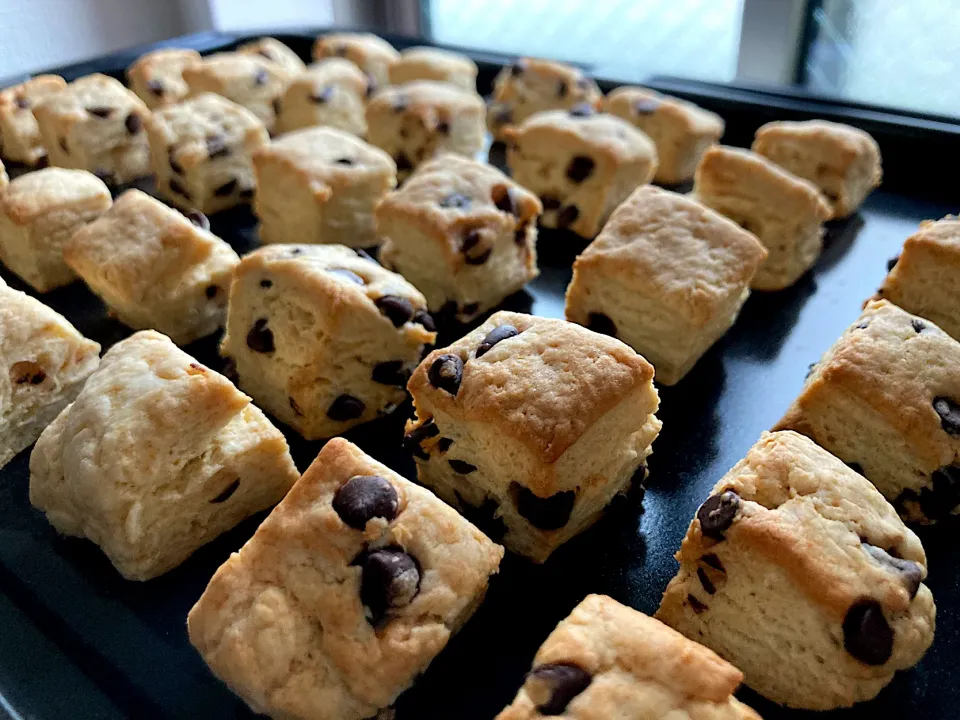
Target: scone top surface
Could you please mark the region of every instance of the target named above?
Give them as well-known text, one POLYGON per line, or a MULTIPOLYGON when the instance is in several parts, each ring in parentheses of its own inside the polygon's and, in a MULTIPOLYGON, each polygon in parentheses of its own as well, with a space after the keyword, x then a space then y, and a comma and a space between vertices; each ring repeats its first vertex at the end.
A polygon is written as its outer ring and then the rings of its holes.
POLYGON ((131 65, 127 72, 128 76, 133 83, 138 84, 142 83, 142 90, 150 94, 154 106, 180 101, 188 93, 188 87, 182 76, 183 68, 203 60, 198 52, 190 49, 160 49, 142 55, 131 65))
POLYGON ((149 117, 150 112, 143 101, 116 79, 102 74, 93 74, 79 78, 60 90, 45 97, 36 107, 36 113, 63 116, 73 116, 80 120, 85 120, 91 116, 102 117, 111 117, 115 113, 135 113, 143 120, 149 117))
POLYGON ((350 88, 361 97, 365 97, 368 92, 372 92, 372 79, 354 63, 340 57, 330 57, 321 59, 307 67, 304 72, 295 77, 294 82, 312 82, 315 86, 315 97, 320 98, 328 85, 343 85, 350 88))
POLYGON ((380 113, 404 113, 420 117, 426 127, 434 128, 438 121, 438 113, 467 108, 481 111, 484 106, 483 100, 477 93, 443 82, 428 80, 417 80, 397 86, 389 86, 378 90, 368 105, 368 116, 380 113))
POLYGON ((275 38, 269 37, 263 37, 257 40, 241 45, 237 49, 237 53, 258 55, 271 61, 290 72, 299 72, 305 69, 305 64, 293 50, 275 38))
POLYGON ((61 91, 66 85, 64 79, 56 75, 39 75, 17 85, 12 86, 0 91, 0 131, 3 135, 3 155, 10 160, 34 164, 47 155, 43 146, 37 121, 32 112, 33 107, 51 94, 61 91))
POLYGON ((508 123, 520 123, 534 112, 555 108, 562 109, 583 102, 598 108, 602 98, 602 94, 594 81, 575 66, 543 59, 523 57, 502 69, 495 78, 491 109, 495 115, 493 119, 508 123), (498 105, 503 115, 497 119, 498 105))
MULTIPOLYGON (((811 141, 830 150, 825 160, 842 170, 859 158, 865 156, 870 159, 871 164, 879 168, 880 152, 877 143, 869 133, 848 125, 822 120, 810 120, 806 121, 774 121, 761 126, 756 132, 754 149, 763 154, 766 144, 797 138, 811 141)), ((877 184, 880 178, 875 177, 877 184)))
POLYGON ((398 84, 416 76, 422 79, 433 79, 444 81, 452 74, 456 74, 471 78, 474 83, 478 72, 478 67, 471 59, 461 54, 431 47, 411 47, 402 51, 397 61, 390 66, 390 76, 393 83, 398 84))
POLYGON ((333 56, 342 57, 354 63, 363 71, 373 76, 377 83, 381 85, 389 83, 388 68, 399 57, 399 53, 390 43, 371 33, 331 33, 317 38, 312 51, 315 60, 333 56))
POLYGON ((19 176, 12 180, 0 199, 0 206, 11 221, 19 225, 26 225, 44 214, 56 209, 62 209, 77 205, 84 205, 92 201, 109 204, 110 192, 104 182, 87 171, 53 167, 49 167, 19 176))
POLYGON ((19 84, 8 87, 0 91, 0 111, 7 112, 29 111, 36 102, 51 93, 65 88, 67 84, 63 78, 57 75, 39 75, 19 84))
POLYGON ((696 135, 709 135, 717 139, 723 134, 724 122, 720 116, 681 99, 661 94, 651 89, 634 86, 621 86, 610 92, 604 99, 604 110, 618 116, 641 124, 645 118, 661 115, 668 119, 671 124, 681 127, 685 132, 696 135))

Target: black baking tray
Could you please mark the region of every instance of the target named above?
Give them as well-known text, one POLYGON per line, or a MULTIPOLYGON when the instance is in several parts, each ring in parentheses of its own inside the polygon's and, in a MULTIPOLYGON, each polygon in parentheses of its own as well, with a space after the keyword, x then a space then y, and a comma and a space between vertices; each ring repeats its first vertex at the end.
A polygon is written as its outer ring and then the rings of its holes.
MULTIPOLYGON (((944 186, 932 172, 910 175, 910 168, 937 165, 956 152, 957 126, 951 121, 826 102, 790 93, 661 79, 649 82, 721 112, 727 120, 727 142, 748 145, 756 126, 772 118, 826 116, 867 126, 880 139, 887 171, 884 188, 874 193, 858 216, 829 226, 825 249, 814 269, 787 291, 752 295, 735 325, 676 387, 660 388, 663 431, 655 443, 646 495, 619 503, 596 526, 558 550, 543 567, 508 554, 477 613, 396 705, 398 720, 489 720, 512 699, 540 643, 587 593, 603 593, 649 614, 656 610, 663 589, 678 567, 673 557, 693 513, 714 484, 783 413, 800 388, 808 368, 857 315, 886 272, 886 263, 920 221, 956 210, 944 204, 955 185, 944 186)), ((26 718, 249 718, 251 712, 211 674, 188 642, 184 618, 217 567, 249 538, 264 515, 252 518, 197 552, 180 567, 147 583, 125 582, 90 541, 59 537, 28 501, 28 450, 0 471, 0 714, 26 718)), ((919 530, 929 557, 929 584, 940 608, 934 645, 916 668, 900 674, 875 701, 826 715, 835 718, 956 718, 960 701, 954 670, 960 655, 960 573, 955 557, 955 522, 919 530)), ((505 303, 508 308, 560 318, 572 262, 585 242, 562 232, 540 231, 540 277, 505 303)), ((130 334, 81 283, 40 296, 105 348, 130 334)), ((409 402, 395 413, 346 434, 365 450, 412 480, 416 478, 412 458, 399 447, 409 402)), ((243 253, 257 246, 255 218, 245 208, 212 216, 212 229, 243 253)), ((122 77, 123 69, 154 44, 54 71, 70 79, 94 71, 122 77)), ((211 52, 260 36, 207 33, 164 42, 211 52)), ((783 710, 743 688, 738 695, 767 718, 802 719, 814 714, 783 710)), ((304 470, 322 446, 284 428, 298 467, 304 470)), ((307 59, 316 31, 274 33, 307 59)), ((488 89, 496 69, 510 58, 472 54, 481 66, 480 90, 488 89)), ((200 360, 219 370, 215 336, 186 348, 200 360)), ((400 48, 425 41, 387 36, 400 48)), ((30 292, 19 280, 0 269, 9 284, 30 292)), ((457 336, 465 328, 447 328, 441 343, 457 336)))

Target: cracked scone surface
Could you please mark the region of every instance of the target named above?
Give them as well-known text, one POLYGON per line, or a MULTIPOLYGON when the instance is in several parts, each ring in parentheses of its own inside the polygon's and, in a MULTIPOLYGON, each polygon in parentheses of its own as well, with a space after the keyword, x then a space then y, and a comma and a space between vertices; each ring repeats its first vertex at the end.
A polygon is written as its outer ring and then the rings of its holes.
POLYGON ((325 126, 334 128, 365 138, 367 131, 365 112, 366 98, 375 90, 372 79, 353 63, 341 58, 327 58, 299 73, 290 81, 280 103, 277 125, 278 132, 283 133, 314 126, 325 126))
POLYGON ((481 603, 490 576, 496 572, 504 550, 428 491, 404 479, 338 437, 328 442, 304 475, 243 548, 221 566, 188 617, 189 637, 213 671, 256 711, 297 720, 362 720, 391 705, 425 668, 481 603), (377 573, 376 557, 392 556, 403 572, 377 573), (351 492, 362 486, 370 496, 351 492), (384 594, 392 601, 383 607, 384 594))
POLYGON ((398 51, 386 41, 371 33, 330 33, 317 38, 312 49, 313 59, 320 60, 330 57, 340 57, 351 61, 367 74, 372 77, 378 87, 390 84, 389 68, 399 56, 398 51))
POLYGON ((131 88, 151 110, 177 103, 186 98, 189 90, 183 78, 183 69, 202 60, 201 56, 197 51, 189 49, 161 49, 141 55, 127 70, 127 75, 131 88))
POLYGON ((759 715, 732 696, 743 677, 741 673, 710 650, 690 640, 658 621, 602 595, 588 595, 553 631, 537 652, 532 668, 513 703, 497 716, 497 720, 525 720, 560 715, 571 720, 594 720, 600 718, 619 720, 759 720, 759 715))
POLYGON ((39 75, 17 85, 12 86, 0 91, 0 146, 2 146, 2 155, 6 160, 31 165, 36 165, 46 158, 47 154, 32 108, 44 99, 66 87, 66 83, 62 77, 55 75, 39 75))
POLYGON ((283 435, 226 378, 201 365, 158 332, 142 331, 112 346, 76 398, 42 434, 30 457, 30 501, 62 535, 85 537, 98 544, 123 577, 132 580, 148 580, 177 566, 196 550, 248 516, 278 503, 298 477, 283 435))
POLYGON ((894 672, 916 665, 934 639, 935 608, 931 591, 922 583, 927 571, 924 550, 917 536, 903 525, 893 508, 867 480, 801 434, 784 431, 764 434, 744 458, 720 480, 690 526, 677 555, 681 569, 667 587, 656 617, 694 640, 706 645, 743 671, 746 684, 769 699, 789 707, 822 710, 843 707, 871 699, 893 679, 894 672))

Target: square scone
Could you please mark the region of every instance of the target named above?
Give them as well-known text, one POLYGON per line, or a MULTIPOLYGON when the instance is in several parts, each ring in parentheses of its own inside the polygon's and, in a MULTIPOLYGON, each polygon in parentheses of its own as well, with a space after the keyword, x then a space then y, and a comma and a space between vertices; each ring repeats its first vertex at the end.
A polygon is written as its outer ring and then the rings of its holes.
POLYGON ((309 127, 326 126, 341 130, 365 138, 367 130, 365 114, 366 99, 374 89, 370 78, 352 63, 341 58, 329 58, 311 66, 293 77, 280 101, 277 122, 277 132, 281 134, 309 127))
POLYGON ((692 103, 640 87, 624 86, 615 89, 603 99, 604 111, 622 118, 647 134, 656 145, 658 161, 654 182, 671 185, 682 183, 692 179, 696 168, 705 150, 720 140, 726 126, 723 119, 715 113, 707 111, 692 103))
POLYGON ((287 134, 260 148, 252 155, 257 187, 254 210, 260 220, 260 238, 265 243, 328 243, 359 247, 371 247, 379 244, 375 223, 374 211, 377 204, 397 184, 395 163, 387 153, 346 132, 328 127, 313 127, 287 134))
POLYGON ((61 90, 66 87, 66 83, 62 77, 55 75, 39 75, 19 84, 0 91, 0 142, 3 157, 8 161, 22 163, 28 165, 36 165, 46 159, 47 155, 36 119, 32 112, 32 108, 48 96, 61 90))
POLYGON ((98 367, 100 346, 82 335, 62 316, 36 299, 9 287, 0 278, 0 366, 5 370, 0 376, 0 469, 19 453, 37 440, 43 430, 79 392, 85 380, 98 367))
POLYGON ((59 168, 46 168, 19 176, 12 181, 0 197, 0 261, 40 293, 74 282, 76 277, 63 258, 63 246, 77 230, 96 219, 111 207, 112 201, 109 189, 100 179, 85 171, 59 168))
POLYGON ((336 438, 327 443, 300 480, 244 546, 220 567, 187 618, 190 640, 213 671, 256 712, 277 718, 357 720, 392 716, 387 708, 412 684, 482 602, 491 575, 496 573, 504 550, 431 493, 370 458, 347 440, 336 438))
POLYGON ((624 341, 654 365, 658 382, 672 386, 684 376, 713 343, 731 327, 749 294, 749 283, 768 254, 757 238, 716 212, 687 197, 650 186, 639 187, 612 214, 600 234, 574 262, 572 280, 566 291, 565 319, 624 341))
POLYGON ((552 632, 537 652, 532 669, 512 704, 497 715, 496 720, 533 720, 549 716, 562 716, 571 720, 591 720, 595 718, 617 718, 641 720, 760 720, 760 716, 733 696, 743 675, 709 649, 690 640, 657 620, 601 595, 588 595, 552 632))
POLYGON ((390 84, 399 85, 418 80, 430 80, 449 83, 469 91, 476 91, 476 80, 479 71, 476 63, 464 55, 431 47, 411 47, 402 51, 399 57, 388 69, 390 84))
POLYGON ((750 284, 753 289, 770 291, 784 289, 792 285, 811 268, 819 256, 823 243, 823 222, 831 217, 831 210, 825 198, 814 185, 788 172, 756 153, 724 146, 715 146, 706 150, 696 171, 693 198, 729 218, 756 236, 768 251, 767 259, 750 284))
POLYGON ((259 405, 308 439, 329 438, 393 410, 405 398, 404 385, 422 356, 424 346, 435 342, 434 324, 422 295, 406 280, 353 250, 339 245, 307 246, 270 245, 245 256, 237 268, 231 292, 226 334, 220 352, 234 362, 241 389, 251 394, 259 405))
POLYGON ((541 563, 559 546, 594 523, 615 495, 628 491, 635 473, 644 464, 662 424, 654 415, 660 401, 652 382, 654 368, 624 343, 565 321, 498 311, 481 326, 446 348, 433 350, 416 369, 408 385, 416 410, 416 419, 408 421, 405 442, 416 458, 419 480, 453 506, 463 510, 490 509, 505 527, 504 545, 510 550, 541 563))
POLYGON ((277 504, 298 477, 284 437, 251 402, 224 377, 203 366, 156 331, 140 331, 110 348, 75 400, 44 431, 30 457, 30 501, 62 535, 85 537, 99 546, 124 578, 145 581, 173 569, 199 548, 249 516, 277 504))
POLYGON ((927 524, 960 512, 960 343, 932 323, 910 314, 885 300, 867 302, 862 315, 816 363, 797 398, 776 427, 804 433, 869 479, 906 519, 927 524))
POLYGON ((151 110, 167 105, 175 104, 186 98, 189 89, 182 75, 184 68, 201 61, 201 56, 197 51, 189 49, 160 49, 142 55, 127 69, 127 76, 130 87, 151 110))
POLYGON ((78 79, 37 103, 33 111, 51 165, 66 168, 87 170, 112 185, 121 185, 150 174, 148 141, 143 128, 151 112, 140 99, 117 80, 102 74, 93 74, 78 79))
POLYGON ((178 345, 185 345, 215 332, 224 325, 233 270, 240 261, 236 252, 225 242, 210 232, 206 217, 198 213, 186 216, 138 190, 132 189, 125 192, 103 216, 75 233, 64 247, 64 258, 68 264, 121 322, 134 329, 155 329, 167 335, 178 345))
POLYGON ((882 174, 880 150, 875 140, 866 132, 848 125, 819 120, 798 122, 778 121, 765 124, 757 130, 752 149, 790 172, 815 184, 825 196, 832 208, 832 217, 847 217, 856 211, 870 192, 881 184, 882 174))
POLYGON ((236 48, 236 52, 243 54, 251 54, 258 55, 278 65, 284 69, 292 73, 302 72, 305 68, 305 64, 292 49, 277 39, 270 37, 262 37, 257 40, 242 44, 236 48))
POLYGON ((251 156, 255 151, 269 142, 269 136, 262 122, 249 110, 214 93, 205 93, 180 103, 156 110, 148 124, 152 164, 159 192, 174 205, 187 210, 194 209, 210 214, 251 201, 256 190, 251 156))
POLYGON ((924 221, 916 233, 908 237, 878 291, 878 297, 887 299, 907 311, 931 321, 956 339, 960 340, 960 219, 951 214, 938 221, 924 221))
POLYGON ((355 64, 366 74, 372 77, 377 87, 389 85, 389 66, 399 58, 399 53, 391 44, 379 37, 370 33, 331 33, 317 37, 312 50, 312 57, 317 61, 332 57, 343 58, 355 64))
POLYGON ((377 92, 367 105, 366 115, 369 142, 383 149, 396 161, 399 180, 405 179, 416 166, 442 152, 449 152, 472 158, 483 149, 485 135, 484 118, 485 106, 482 98, 476 93, 446 83, 422 80, 395 87, 387 87, 377 92))
POLYGON ((400 273, 424 293, 430 310, 441 319, 450 318, 465 322, 496 306, 538 275, 536 256, 537 218, 543 208, 535 196, 492 166, 450 154, 444 154, 422 165, 398 190, 388 194, 376 208, 377 232, 383 240, 379 257, 385 266, 400 273))
POLYGON ((791 708, 828 710, 870 700, 892 680, 895 672, 915 666, 933 641, 935 614, 933 596, 923 581, 927 573, 925 552, 917 536, 904 526, 893 509, 867 480, 807 438, 792 432, 764 433, 746 456, 717 483, 708 499, 699 507, 676 556, 681 568, 666 589, 656 617, 693 640, 704 644, 743 671, 746 684, 768 699, 791 708))
POLYGON ((655 146, 649 137, 626 121, 612 115, 595 113, 589 105, 579 105, 568 111, 556 110, 538 113, 520 125, 505 131, 508 144, 507 161, 514 179, 540 197, 544 210, 540 222, 543 227, 568 229, 585 238, 595 237, 613 210, 638 186, 648 183, 654 176, 658 162, 655 146))

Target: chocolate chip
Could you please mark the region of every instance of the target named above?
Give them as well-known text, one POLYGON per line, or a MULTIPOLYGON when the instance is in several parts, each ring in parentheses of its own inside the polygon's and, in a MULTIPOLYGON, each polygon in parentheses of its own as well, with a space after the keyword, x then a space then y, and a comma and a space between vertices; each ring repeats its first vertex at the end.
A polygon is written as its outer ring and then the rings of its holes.
POLYGON ((439 206, 442 208, 446 208, 467 209, 471 204, 471 199, 460 193, 452 193, 439 201, 439 206))
POLYGON ((364 403, 360 400, 348 394, 342 394, 335 399, 326 412, 326 416, 332 420, 342 422, 359 418, 364 413, 365 407, 364 403))
POLYGON ((894 633, 883 614, 882 607, 876 600, 862 599, 853 604, 847 613, 843 622, 844 645, 848 653, 865 664, 873 666, 883 665, 891 657, 893 649, 894 633))
POLYGON ((473 465, 464 461, 455 459, 450 459, 448 462, 452 469, 459 474, 468 474, 474 472, 477 468, 473 465))
POLYGON ((398 171, 409 171, 413 169, 413 165, 407 155, 401 150, 394 158, 398 171))
POLYGON ((22 96, 16 96, 15 103, 18 109, 25 110, 31 108, 31 102, 29 98, 22 96))
POLYGON ((210 222, 206 215, 197 210, 190 210, 184 213, 185 217, 194 225, 204 230, 209 231, 210 229, 210 222))
POLYGON ((560 208, 562 203, 560 199, 556 197, 552 196, 541 196, 540 199, 542 205, 545 211, 555 210, 560 208))
POLYGON ((141 131, 143 124, 141 117, 138 114, 130 112, 125 119, 125 126, 128 133, 132 135, 136 135, 141 131))
POLYGON ((208 502, 215 504, 223 503, 233 495, 240 485, 240 480, 238 477, 218 495, 208 502))
POLYGON ((174 178, 170 178, 168 183, 170 191, 179 194, 187 200, 192 202, 192 198, 188 191, 184 188, 178 180, 174 178))
POLYGON ((482 237, 478 229, 471 229, 465 235, 463 239, 461 249, 463 253, 466 264, 471 265, 482 265, 488 260, 492 253, 492 247, 486 247, 481 244, 482 237))
POLYGON ((568 85, 565 80, 559 80, 557 88, 557 95, 559 98, 563 98, 567 95, 569 90, 568 85))
POLYGON ((586 326, 589 330, 616 338, 617 336, 617 329, 616 325, 612 319, 604 313, 596 312, 592 312, 588 314, 588 321, 586 326))
POLYGON ((184 170, 182 166, 175 158, 175 148, 170 148, 168 152, 168 164, 173 172, 180 175, 184 175, 184 170))
POLYGON ((333 95, 334 90, 330 85, 320 90, 312 92, 309 97, 310 101, 317 104, 324 104, 330 101, 333 95))
POLYGON ((290 407, 294 412, 298 416, 304 416, 302 410, 299 405, 293 397, 288 396, 288 402, 290 407))
POLYGON ((253 79, 254 85, 259 86, 265 85, 269 78, 267 71, 263 68, 258 68, 255 74, 253 79))
POLYGON ((595 165, 594 161, 589 157, 582 155, 578 155, 573 158, 567 167, 566 174, 567 178, 576 183, 580 183, 586 180, 593 172, 595 165))
POLYGON ((273 284, 272 280, 268 279, 264 279, 260 281, 260 287, 266 289, 272 288, 273 284))
POLYGON ((90 114, 103 119, 109 118, 113 112, 113 108, 105 106, 95 106, 93 107, 87 107, 86 111, 90 114))
POLYGON ((353 166, 353 159, 346 157, 341 157, 334 160, 334 164, 337 164, 347 166, 353 166))
POLYGON ((365 285, 364 279, 355 273, 349 270, 341 268, 335 268, 328 271, 331 274, 355 284, 362 286, 365 285))
POLYGON ((723 540, 725 531, 731 526, 739 509, 740 497, 733 490, 727 490, 718 495, 711 496, 701 505, 697 512, 697 517, 703 534, 717 540, 723 540))
POLYGON ((410 604, 419 592, 421 576, 419 565, 414 558, 398 547, 388 547, 365 552, 353 562, 362 568, 360 595, 361 602, 369 612, 369 621, 375 626, 380 624, 391 611, 400 609, 410 604))
POLYGON ((700 614, 708 609, 707 605, 702 602, 692 594, 688 594, 687 600, 696 614, 700 614))
POLYGON ((914 317, 911 321, 911 325, 915 332, 919 334, 923 332, 927 327, 922 321, 914 317))
POLYGON ((494 203, 497 208, 502 211, 510 214, 517 215, 513 189, 504 183, 499 183, 494 185, 491 191, 491 196, 494 203))
POLYGON ((640 115, 648 115, 653 113, 661 106, 661 101, 655 98, 649 97, 639 99, 639 100, 633 104, 634 112, 640 115))
POLYGON ((446 453, 452 445, 454 441, 450 438, 441 438, 437 444, 438 450, 442 453, 446 453))
POLYGON ((298 256, 303 253, 303 249, 300 247, 295 247, 291 249, 290 248, 289 255, 292 256, 298 256))
POLYGON ((886 265, 888 272, 892 270, 896 265, 900 259, 899 255, 893 257, 888 260, 886 265))
POLYGON ((867 329, 869 326, 869 321, 863 321, 855 325, 855 329, 867 329))
POLYGON ((20 361, 12 365, 10 372, 11 380, 14 384, 21 385, 25 384, 38 385, 42 383, 46 378, 45 370, 37 363, 33 361, 20 361))
POLYGON ((211 300, 215 298, 218 294, 220 289, 217 285, 211 285, 206 288, 205 293, 206 297, 211 300))
POLYGON ((863 543, 864 550, 880 564, 899 575, 908 592, 910 599, 915 597, 922 582, 922 568, 918 563, 896 557, 879 547, 867 543, 863 543))
POLYGON ((351 478, 338 489, 333 498, 332 507, 343 522, 350 527, 357 530, 364 530, 368 522, 374 518, 382 518, 389 522, 396 518, 399 504, 398 494, 392 483, 378 475, 358 475, 351 478))
POLYGON ((268 321, 267 318, 260 318, 255 321, 253 326, 247 335, 246 341, 249 348, 255 352, 264 353, 269 353, 274 352, 275 348, 273 332, 267 326, 268 321))
POLYGON ((157 97, 161 97, 164 93, 164 86, 161 80, 157 79, 151 79, 146 82, 146 87, 153 95, 157 97))
POLYGON ((721 572, 725 572, 725 569, 721 561, 718 556, 712 553, 709 553, 702 556, 701 559, 707 565, 721 572))
POLYGON ((436 326, 433 317, 426 310, 419 310, 414 315, 413 322, 421 325, 429 332, 436 332, 436 326))
POLYGON ((415 310, 410 301, 405 298, 394 295, 383 295, 375 300, 374 302, 379 311, 392 322, 395 327, 400 328, 413 317, 415 310))
POLYGON ((536 709, 542 716, 557 716, 565 713, 570 702, 584 691, 591 684, 592 676, 587 671, 572 663, 551 663, 538 666, 531 671, 526 680, 528 694, 536 705, 536 709))
POLYGON ((556 226, 561 229, 566 229, 570 227, 575 223, 579 216, 579 208, 575 205, 568 205, 560 210, 556 217, 556 226))
POLYGON ((405 387, 411 374, 410 370, 404 367, 404 362, 400 360, 393 360, 379 363, 373 367, 372 378, 375 382, 386 385, 400 387, 405 387))
POLYGON ((406 110, 408 106, 408 100, 405 95, 399 94, 393 99, 392 104, 394 112, 400 113, 406 110))
POLYGON ((429 454, 424 451, 422 447, 422 441, 439 435, 439 429, 432 419, 416 427, 405 435, 402 445, 405 449, 422 459, 429 459, 429 454))
POLYGON ((442 354, 434 360, 428 372, 428 378, 431 385, 435 388, 444 390, 456 397, 461 384, 463 371, 463 361, 458 355, 450 354, 442 354))
POLYGON ((505 324, 497 327, 490 331, 477 348, 475 355, 478 359, 498 343, 509 338, 519 335, 517 328, 509 324, 505 324))
POLYGON ((536 495, 529 489, 513 481, 510 488, 519 514, 536 528, 547 531, 557 530, 565 526, 569 520, 576 498, 576 494, 573 490, 559 492, 543 499, 536 495))
POLYGON ((941 419, 941 426, 947 433, 953 436, 960 436, 960 406, 954 401, 948 398, 942 397, 936 397, 933 402, 933 407, 941 419))
POLYGON ((282 100, 279 98, 274 98, 272 102, 272 109, 275 116, 279 116, 282 111, 282 100))
POLYGON ((449 121, 445 120, 440 120, 436 126, 436 131, 441 134, 445 135, 449 135, 451 127, 449 121))
POLYGON ((218 197, 223 197, 231 194, 236 190, 238 183, 237 179, 233 179, 217 187, 214 191, 214 195, 218 197))
POLYGON ((587 103, 580 103, 570 108, 569 115, 576 117, 591 117, 595 112, 592 106, 587 103))
POLYGON ((521 61, 517 61, 510 66, 510 72, 512 76, 516 77, 522 75, 525 69, 525 64, 521 61))
POLYGON ((710 580, 706 572, 701 568, 697 568, 697 576, 705 592, 706 592, 710 595, 716 594, 716 587, 710 580))
POLYGON ((206 146, 209 159, 214 159, 218 157, 230 155, 230 148, 226 145, 226 140, 222 135, 216 134, 206 136, 206 146))
POLYGON ((69 150, 66 138, 61 136, 58 140, 59 146, 64 153, 69 154, 69 150))

